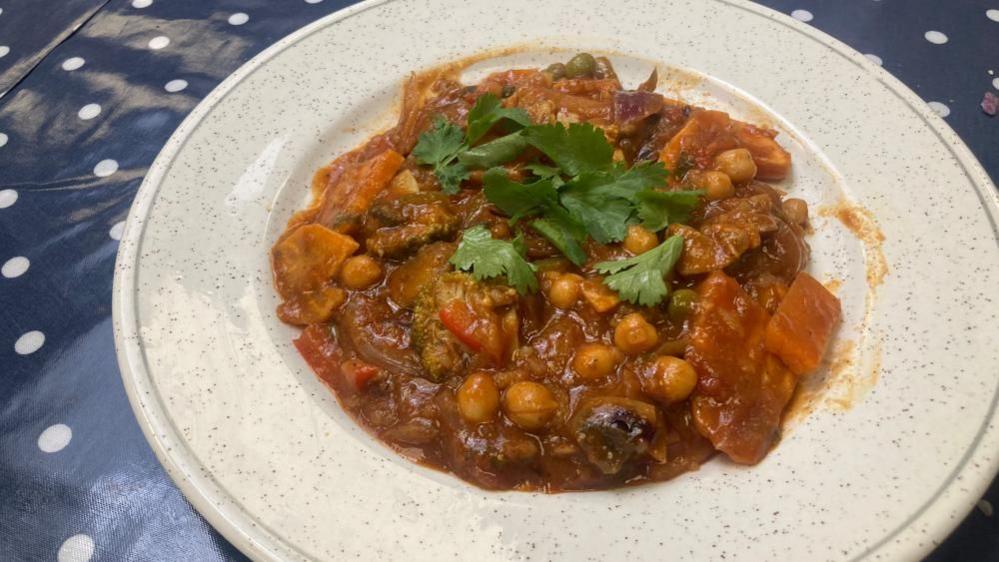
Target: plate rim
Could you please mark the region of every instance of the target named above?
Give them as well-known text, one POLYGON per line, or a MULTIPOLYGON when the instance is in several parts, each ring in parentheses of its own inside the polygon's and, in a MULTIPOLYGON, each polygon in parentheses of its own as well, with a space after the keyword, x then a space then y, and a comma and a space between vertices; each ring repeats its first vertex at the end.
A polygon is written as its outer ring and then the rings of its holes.
MULTIPOLYGON (((211 110, 244 80, 275 56, 316 32, 353 16, 396 0, 364 0, 322 17, 285 36, 244 63, 203 98, 180 123, 165 143, 149 168, 136 194, 127 217, 115 264, 112 294, 112 320, 117 361, 130 406, 149 445, 171 479, 195 508, 213 527, 242 552, 254 558, 284 561, 283 552, 292 552, 303 558, 309 557, 271 529, 254 525, 252 530, 240 524, 236 519, 249 516, 214 479, 188 450, 186 443, 169 420, 156 396, 150 404, 146 401, 139 383, 152 380, 144 358, 136 315, 137 287, 134 281, 141 257, 138 251, 148 216, 167 171, 194 131, 211 110)), ((864 559, 875 555, 908 553, 925 556, 938 546, 960 523, 999 472, 999 455, 987 462, 981 461, 990 477, 962 483, 964 490, 953 486, 974 458, 981 455, 981 444, 991 422, 996 420, 999 391, 997 386, 988 413, 974 439, 948 478, 933 495, 898 527, 867 548, 856 559, 864 559), (891 541, 924 519, 930 540, 917 544, 911 540, 892 546, 891 541), (962 514, 961 518, 946 517, 947 511, 962 514)), ((886 88, 914 110, 954 156, 972 185, 999 244, 999 194, 990 176, 959 135, 912 90, 899 79, 848 45, 815 27, 799 21, 777 10, 745 0, 714 0, 773 20, 825 46, 876 77, 886 88)))

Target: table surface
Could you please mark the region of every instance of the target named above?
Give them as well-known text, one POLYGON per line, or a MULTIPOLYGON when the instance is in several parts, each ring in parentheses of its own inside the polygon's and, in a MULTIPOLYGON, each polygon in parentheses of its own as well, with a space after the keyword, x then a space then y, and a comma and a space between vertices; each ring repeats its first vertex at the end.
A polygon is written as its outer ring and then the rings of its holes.
MULTIPOLYGON (((0 241, 0 532, 0 560, 241 560, 245 558, 198 515, 164 473, 140 432, 122 387, 115 358, 110 314, 113 264, 127 211, 149 165, 180 121, 227 75, 282 36, 353 2, 338 0, 109 0, 69 0, 44 4, 31 0, 0 0, 0 241)), ((764 0, 764 4, 832 34, 893 73, 930 104, 958 132, 994 178, 999 178, 999 119, 987 116, 979 106, 985 92, 999 90, 999 0, 764 0)), ((995 483, 955 533, 932 554, 930 560, 999 560, 999 518, 992 517, 992 505, 999 501, 999 486, 995 483)))

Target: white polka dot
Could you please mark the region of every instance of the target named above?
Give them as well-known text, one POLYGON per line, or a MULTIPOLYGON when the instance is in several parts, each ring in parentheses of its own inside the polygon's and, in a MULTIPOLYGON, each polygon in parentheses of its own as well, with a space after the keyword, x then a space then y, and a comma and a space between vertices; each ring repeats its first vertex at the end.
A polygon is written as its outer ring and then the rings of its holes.
POLYGON ((0 275, 6 278, 15 278, 20 276, 26 272, 30 266, 30 262, 26 257, 20 256, 19 256, 8 259, 0 268, 0 275))
POLYGON ((66 539, 59 548, 57 555, 57 562, 88 562, 92 557, 94 552, 95 546, 93 539, 87 535, 83 534, 77 534, 66 539))
POLYGON ((0 14, 4 13, 3 12, 3 10, 1 7, 0 9, 0 14))
POLYGON ((311 4, 316 4, 322 1, 323 0, 305 0, 306 3, 311 4))
POLYGON ((999 9, 988 9, 986 13, 987 18, 993 21, 999 22, 999 9))
POLYGON ((803 22, 808 22, 812 20, 814 16, 810 11, 802 9, 797 9, 791 12, 791 16, 796 19, 803 22))
POLYGON ((11 189, 7 189, 3 190, 0 190, 0 210, 11 206, 15 203, 18 198, 18 194, 15 190, 11 189))
POLYGON ((932 30, 928 31, 924 34, 925 39, 930 42, 936 44, 943 44, 948 42, 948 38, 947 35, 939 31, 932 30))
POLYGON ((164 89, 168 92, 172 93, 179 92, 183 90, 188 86, 188 81, 181 79, 175 79, 168 82, 164 85, 164 89))
POLYGON ((95 103, 91 103, 84 106, 78 111, 78 117, 83 120, 88 120, 92 119, 100 114, 102 109, 100 105, 95 103))
POLYGON ((245 24, 249 20, 249 16, 245 13, 239 12, 231 15, 228 19, 228 23, 236 26, 245 24))
POLYGON ((119 166, 116 160, 110 159, 106 159, 99 162, 94 168, 93 173, 99 177, 106 177, 112 175, 117 171, 119 166))
POLYGON ((62 64, 62 68, 67 71, 72 71, 81 68, 85 64, 85 60, 81 57, 72 57, 65 60, 62 64))
POLYGON ((995 89, 999 90, 999 78, 994 78, 992 82, 992 84, 995 89))
POLYGON ((927 103, 931 109, 938 115, 941 117, 946 117, 950 114, 950 110, 948 106, 940 102, 935 101, 931 101, 927 103))
POLYGON ((9 139, 8 135, 4 133, 0 133, 0 147, 2 147, 6 145, 9 139))
POLYGON ((7 55, 10 51, 10 47, 5 45, 0 45, 0 58, 1 58, 7 55))
POLYGON ((879 66, 883 66, 883 62, 882 59, 878 56, 874 54, 865 54, 864 56, 870 61, 879 66))
POLYGON ((109 231, 109 236, 114 240, 121 240, 124 233, 125 221, 121 221, 114 224, 109 231))
POLYGON ((42 347, 45 341, 45 335, 41 332, 36 330, 34 331, 30 331, 24 334, 17 339, 14 346, 15 352, 21 355, 28 355, 35 352, 42 347))
POLYGON ((170 44, 170 39, 165 36, 158 36, 151 39, 148 43, 148 48, 156 50, 164 48, 170 44))
POLYGON ((149 6, 153 3, 152 0, 133 0, 132 4, 131 4, 133 8, 141 9, 149 6))
POLYGON ((54 453, 60 451, 68 445, 72 438, 72 431, 69 426, 60 423, 48 427, 38 437, 37 443, 40 450, 47 453, 54 453))

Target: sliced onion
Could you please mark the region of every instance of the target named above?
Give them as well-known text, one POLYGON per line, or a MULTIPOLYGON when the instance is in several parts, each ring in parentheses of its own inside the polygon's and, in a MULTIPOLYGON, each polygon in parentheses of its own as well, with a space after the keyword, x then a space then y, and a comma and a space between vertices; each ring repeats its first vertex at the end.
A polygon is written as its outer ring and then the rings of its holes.
POLYGON ((615 122, 619 124, 633 123, 645 119, 661 110, 664 103, 663 97, 657 93, 641 91, 619 91, 614 93, 613 105, 615 122))

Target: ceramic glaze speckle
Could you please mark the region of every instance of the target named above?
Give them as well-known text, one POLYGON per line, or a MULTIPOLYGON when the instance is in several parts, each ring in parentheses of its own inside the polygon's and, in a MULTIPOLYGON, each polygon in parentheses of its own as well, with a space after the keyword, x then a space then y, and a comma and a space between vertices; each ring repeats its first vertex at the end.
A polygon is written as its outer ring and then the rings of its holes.
MULTIPOLYGON (((953 133, 929 107, 864 56, 786 16, 740 2, 678 0, 636 3, 607 19, 604 4, 509 0, 500 7, 475 3, 398 1, 362 3, 298 32, 250 62, 224 83, 180 126, 147 176, 124 231, 116 274, 114 312, 117 343, 125 384, 144 430, 167 469, 198 509, 237 546, 262 559, 645 559, 768 559, 815 560, 913 558, 925 553, 954 527, 996 472, 999 437, 994 425, 999 336, 994 290, 987 283, 999 274, 995 192, 984 173, 953 133), (290 345, 295 332, 275 318, 267 250, 292 210, 303 206, 312 170, 390 122, 400 82, 412 70, 514 44, 532 48, 495 61, 499 66, 520 58, 544 63, 551 48, 611 52, 627 83, 635 83, 649 60, 694 79, 678 90, 690 100, 773 121, 796 160, 793 192, 815 206, 851 199, 873 212, 886 238, 883 250, 890 271, 873 302, 867 300, 864 247, 832 219, 816 225, 812 272, 840 280, 846 318, 838 338, 857 342, 859 369, 880 366, 878 384, 847 411, 820 408, 803 419, 762 464, 747 469, 719 460, 669 483, 613 491, 554 495, 483 492, 447 475, 411 465, 367 435, 344 414, 290 345), (574 14, 564 37, 552 34, 566 14, 574 14), (665 24, 682 14, 684 26, 665 24)), ((116 173, 118 162, 108 159, 95 174, 116 173)))

